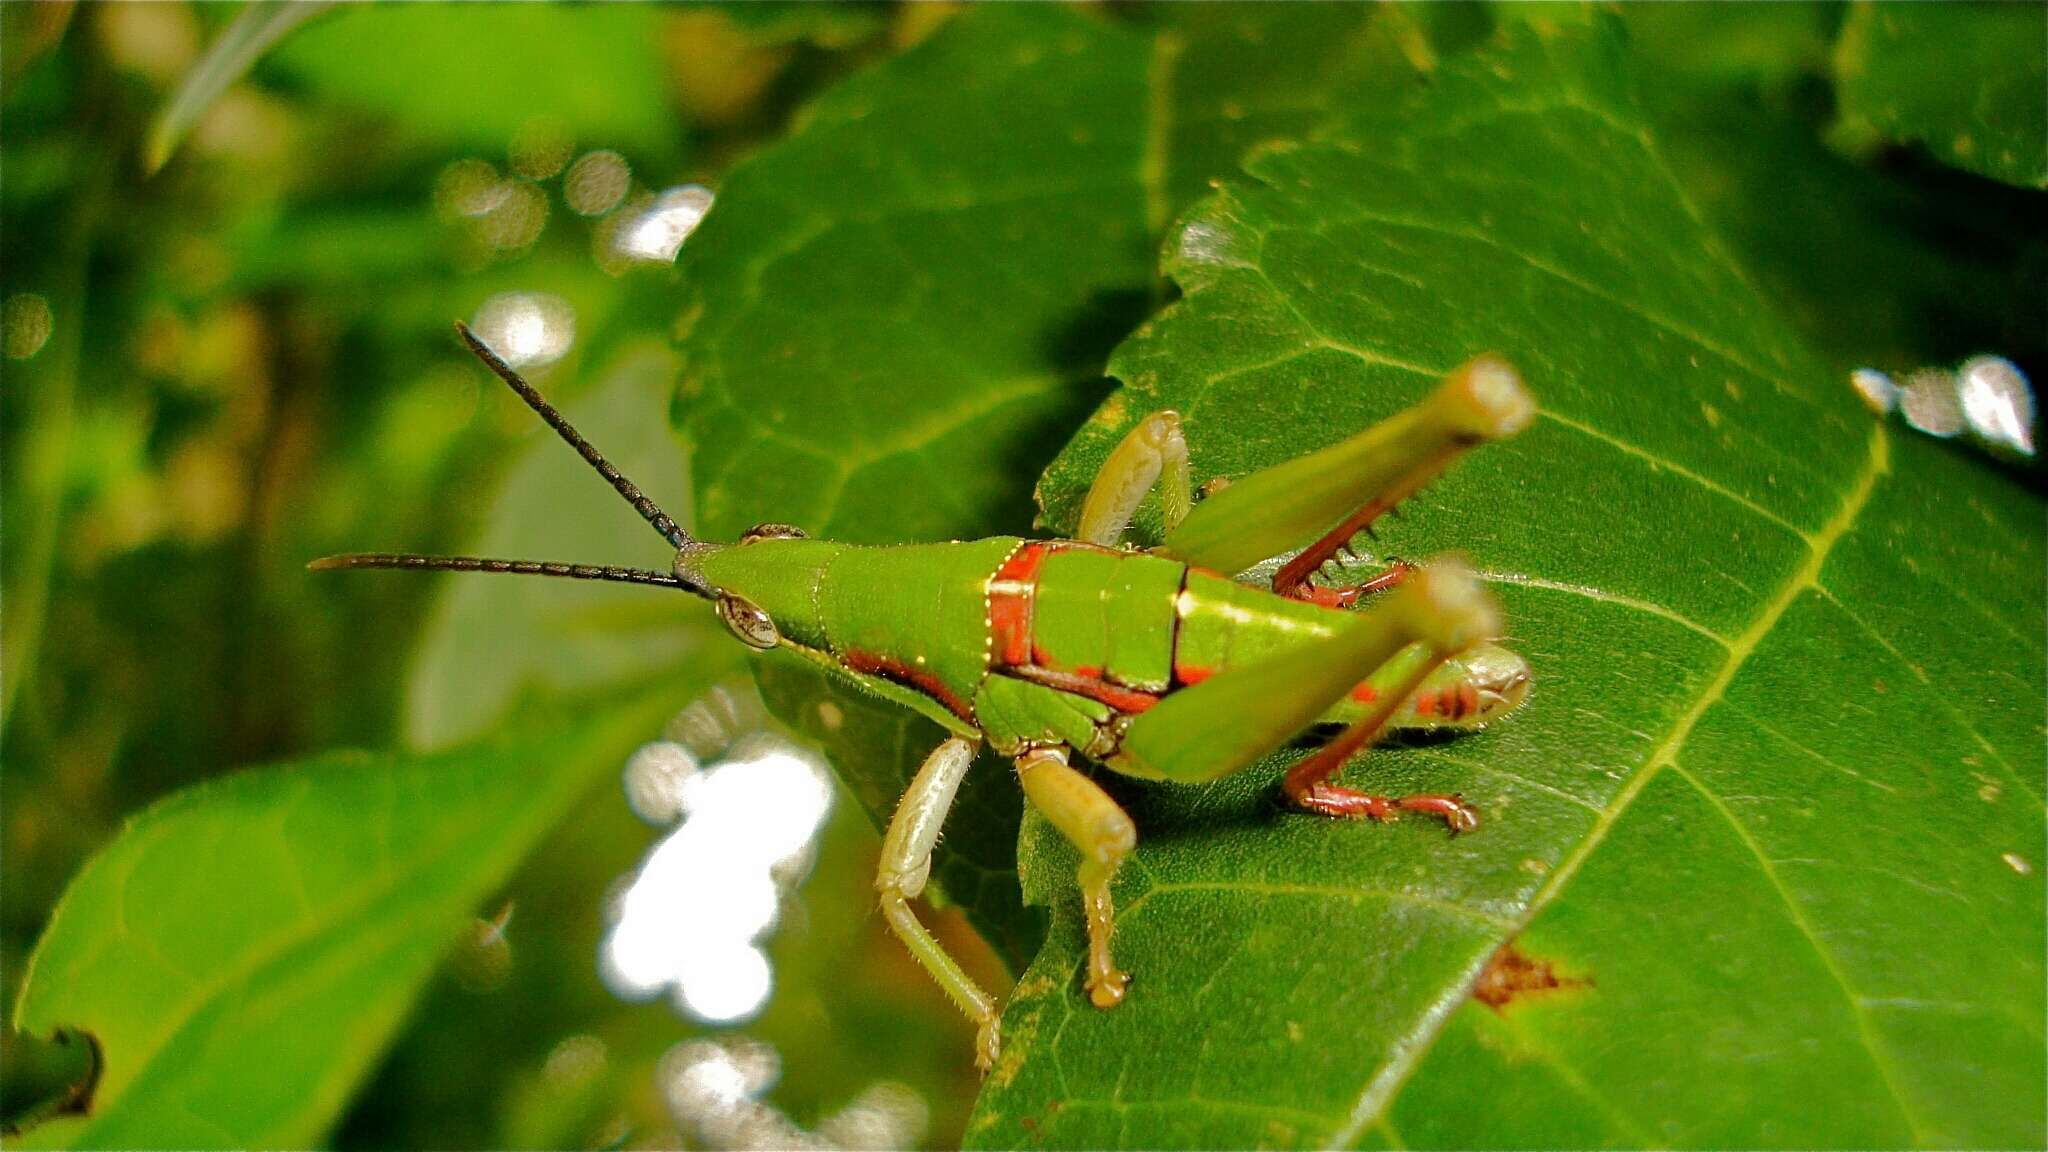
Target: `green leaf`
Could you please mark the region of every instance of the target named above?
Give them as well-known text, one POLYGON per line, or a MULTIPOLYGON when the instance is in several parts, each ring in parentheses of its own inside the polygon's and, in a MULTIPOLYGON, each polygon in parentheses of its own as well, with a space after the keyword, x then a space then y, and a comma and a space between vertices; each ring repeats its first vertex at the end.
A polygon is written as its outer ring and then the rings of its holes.
POLYGON ((1947 164, 2022 187, 2048 188, 2048 48, 2048 27, 2038 6, 2022 4, 1884 4, 1865 1, 1852 6, 1835 49, 1835 68, 1845 129, 1852 135, 1875 135, 1890 141, 1923 144, 1947 164))
POLYGON ((610 703, 589 721, 419 758, 346 754, 228 776, 181 792, 142 813, 73 881, 34 953, 14 1020, 25 1030, 80 1029, 96 1038, 104 1062, 89 1116, 50 1123, 30 1133, 31 1142, 79 1147, 305 1146, 317 1142, 399 1026, 410 1004, 469 916, 574 802, 617 767, 635 743, 653 736, 680 695, 672 688, 610 703))
MULTIPOLYGON (((1144 159, 1147 54, 1140 39, 1067 9, 998 5, 964 11, 921 46, 841 85, 809 109, 795 133, 732 171, 679 261, 685 296, 680 424, 690 442, 700 527, 708 539, 731 539, 756 521, 794 522, 816 536, 871 543, 974 537, 1028 524, 1032 475, 1101 395, 1101 357, 1137 317, 1151 287, 1144 159)), ((764 690, 783 718, 824 744, 853 791, 880 824, 923 757, 944 738, 930 722, 860 697, 803 668, 777 664, 763 674, 764 690), (833 702, 843 722, 823 724, 814 706, 833 702)), ((1022 805, 1003 765, 983 763, 957 812, 990 835, 951 838, 936 864, 941 883, 1017 961, 1036 947, 1041 915, 1020 905, 1014 882, 1013 834, 1022 805)))
POLYGON ((1277 811, 1268 769, 1197 789, 1104 778, 1136 818, 1142 843, 1119 881, 1118 959, 1135 977, 1125 1005, 1099 1013, 1079 993, 1084 940, 1070 848, 1032 816, 1020 851, 1028 895, 1054 909, 1046 945, 1005 1015, 1006 1048, 967 1137, 979 1146, 2030 1145, 2043 1141, 2043 551, 2041 502, 2000 474, 1877 425, 1766 304, 1695 215, 1643 124, 1614 28, 1517 29, 1499 46, 1444 67, 1413 102, 1365 108, 1305 143, 1255 153, 1245 176, 1187 215, 1165 261, 1186 296, 1117 352, 1111 371, 1124 383, 1045 475, 1047 521, 1068 527, 1094 470, 1126 428, 1161 407, 1182 412, 1198 479, 1240 475, 1326 444, 1414 400, 1462 359, 1493 349, 1519 363, 1544 416, 1512 443, 1481 451, 1382 530, 1384 547, 1412 557, 1458 548, 1491 577, 1538 685, 1522 713, 1472 738, 1378 751, 1353 776, 1391 792, 1462 790, 1485 823, 1455 840, 1432 821, 1340 825, 1277 811))
POLYGON ((692 443, 702 525, 711 538, 729 538, 759 519, 782 519, 829 538, 876 543, 973 535, 1028 522, 1032 454, 1056 444, 1099 397, 1100 350, 1134 319, 1151 275, 1143 226, 1144 45, 1135 38, 1069 11, 994 5, 965 13, 918 48, 847 82, 816 103, 791 137, 732 170, 678 262, 685 291, 682 426, 692 443))
POLYGON ((345 6, 287 39, 263 61, 263 71, 280 74, 331 100, 395 119, 413 138, 450 142, 497 152, 535 116, 567 126, 582 144, 661 156, 675 152, 681 133, 670 107, 659 54, 660 11, 636 5, 563 6, 539 4, 378 4, 345 6))
POLYGON ((2048 351, 2048 337, 2030 309, 2015 305, 2048 295, 2048 232, 2035 194, 1928 165, 1866 164, 1828 145, 1823 135, 1833 113, 1820 105, 1839 10, 1805 5, 1679 5, 1630 5, 1624 12, 1638 75, 1657 77, 1641 94, 1663 153, 1691 199, 1819 353, 1842 373, 1867 364, 1893 369, 1958 360, 1989 349, 2026 364, 2048 351))
POLYGON ((764 47, 809 43, 826 50, 843 50, 853 48, 885 31, 892 11, 885 5, 864 3, 819 4, 797 0, 747 0, 719 5, 719 11, 751 44, 764 47))

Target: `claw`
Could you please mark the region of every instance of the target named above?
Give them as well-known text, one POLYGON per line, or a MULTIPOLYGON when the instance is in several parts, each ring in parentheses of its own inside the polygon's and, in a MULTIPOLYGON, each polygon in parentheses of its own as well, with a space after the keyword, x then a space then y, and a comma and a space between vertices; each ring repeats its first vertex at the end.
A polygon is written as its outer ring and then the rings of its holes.
POLYGON ((978 1071, 984 1075, 988 1074, 994 1067, 1000 1052, 999 1017, 991 1016, 978 1030, 975 1044, 976 1054, 975 1061, 978 1071))
POLYGON ((1108 1010, 1121 1003, 1128 989, 1131 979, 1128 973, 1118 969, 1113 969, 1101 978, 1092 977, 1086 982, 1091 1003, 1098 1009, 1108 1010))

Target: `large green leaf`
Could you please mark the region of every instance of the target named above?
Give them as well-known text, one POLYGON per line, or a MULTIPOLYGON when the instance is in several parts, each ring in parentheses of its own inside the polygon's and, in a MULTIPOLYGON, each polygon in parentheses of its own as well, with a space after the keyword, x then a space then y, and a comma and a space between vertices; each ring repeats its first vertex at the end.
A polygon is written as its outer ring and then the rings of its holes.
MULTIPOLYGON (((1231 167, 1244 145, 1299 130, 1330 111, 1333 87, 1395 86, 1413 74, 1388 64, 1428 48, 1425 33, 1407 20, 1344 6, 1209 5, 1149 11, 1143 36, 1071 11, 1039 6, 988 6, 963 13, 921 47, 849 82, 818 102, 790 137, 734 170, 682 254, 684 384, 678 419, 694 445, 693 472, 705 533, 717 540, 765 519, 795 523, 820 536, 880 543, 976 536, 1026 527, 1032 478, 1102 394, 1100 365, 1158 290, 1148 252, 1174 213, 1231 167)), ((781 716, 824 743, 857 796, 882 821, 922 757, 943 738, 935 726, 837 687, 802 666, 773 665, 762 682, 781 716)), ((983 764, 962 796, 935 874, 1008 955, 1021 962, 1037 944, 1039 916, 1018 906, 1009 843, 1021 806, 1004 766, 983 764)))
POLYGON ((1035 817, 1020 849, 1029 896, 1053 904, 1052 931, 1005 1017, 1007 1047, 968 1138, 982 1145, 2039 1145, 2043 1138, 2042 640, 2044 554, 2039 501, 2000 475, 1877 426, 1762 301, 1694 214, 1643 125, 1612 27, 1519 31, 1484 54, 1447 66, 1413 103, 1364 109, 1307 143, 1255 154, 1246 175, 1187 216, 1165 262, 1187 297, 1119 350, 1111 370, 1124 383, 1045 476, 1048 520, 1068 526, 1094 468, 1133 421, 1164 406, 1182 411, 1199 479, 1238 475, 1322 445, 1413 400, 1459 360, 1496 349, 1521 364, 1545 416, 1511 445, 1484 450, 1385 531, 1386 547, 1410 555, 1461 548, 1492 578, 1539 685, 1523 713, 1471 739, 1376 752, 1363 775, 1391 790, 1461 789, 1485 814, 1478 833, 1450 840, 1434 822, 1339 825, 1277 812, 1263 771, 1197 789, 1112 781, 1139 824, 1142 844, 1120 882, 1119 959, 1136 977, 1124 1006, 1098 1013, 1078 994, 1083 938, 1069 850, 1035 817))
POLYGON ((52 1122, 30 1133, 32 1143, 88 1147, 304 1146, 319 1140, 402 1021, 414 997, 470 915, 580 796, 617 767, 635 743, 652 737, 683 693, 671 688, 610 703, 586 723, 520 733, 497 742, 421 758, 346 754, 230 776, 182 792, 141 814, 73 881, 36 950, 15 1015, 16 1026, 32 1031, 80 1029, 94 1037, 104 1063, 88 1115, 52 1122))
POLYGON ((964 14, 920 47, 842 85, 813 106, 789 139, 734 169, 719 188, 719 202, 687 244, 678 265, 685 290, 681 418, 689 439, 704 531, 728 539, 757 519, 783 519, 824 537, 874 543, 985 534, 996 520, 1016 526, 1028 520, 1032 453, 1057 442, 1098 397, 1099 350, 1131 321, 1150 272, 1142 215, 1143 42, 1071 12, 996 5, 964 14))
POLYGON ((1852 7, 1836 47, 1834 59, 1844 122, 1849 131, 1899 142, 1922 144, 1948 164, 2026 188, 2048 188, 2048 50, 2048 25, 2038 4, 1896 4, 1865 1, 1852 7))

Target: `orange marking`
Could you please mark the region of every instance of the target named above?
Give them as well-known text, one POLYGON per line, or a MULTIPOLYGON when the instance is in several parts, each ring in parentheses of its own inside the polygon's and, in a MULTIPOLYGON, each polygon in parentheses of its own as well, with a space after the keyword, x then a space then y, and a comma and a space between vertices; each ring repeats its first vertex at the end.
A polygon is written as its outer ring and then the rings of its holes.
POLYGON ((1428 716, 1436 714, 1438 702, 1436 694, 1432 692, 1424 692, 1416 695, 1413 699, 1413 704, 1416 714, 1422 716, 1428 716))
POLYGON ((1024 663, 1034 657, 1032 637, 1037 575, 1047 549, 1045 542, 1029 542, 1020 546, 1006 558, 988 583, 987 600, 993 652, 1000 663, 1013 665, 1024 663))
POLYGON ((1377 699, 1377 690, 1369 683, 1361 683, 1350 691, 1350 698, 1359 703, 1370 703, 1377 699))
POLYGON ((1096 680, 1094 689, 1080 693, 1127 715, 1141 713, 1160 702, 1158 696, 1136 690, 1121 688, 1096 680))
POLYGON ((1177 683, 1184 686, 1190 686, 1202 683, 1213 675, 1215 670, 1206 666, 1175 662, 1174 677, 1177 683))
POLYGON ((1102 678, 1102 669, 1094 666, 1080 665, 1071 670, 1074 675, 1086 679, 1098 680, 1102 678))

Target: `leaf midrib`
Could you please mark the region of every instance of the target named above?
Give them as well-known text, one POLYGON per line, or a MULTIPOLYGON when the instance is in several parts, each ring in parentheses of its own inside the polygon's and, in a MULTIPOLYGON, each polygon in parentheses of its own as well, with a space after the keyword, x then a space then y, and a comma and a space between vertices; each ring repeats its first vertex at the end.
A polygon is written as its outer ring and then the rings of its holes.
MULTIPOLYGON (((1804 592, 1823 591, 1819 578, 1833 547, 1853 528, 1890 463, 1889 437, 1883 425, 1874 425, 1869 439, 1868 460, 1835 515, 1806 541, 1808 558, 1773 594, 1742 634, 1732 641, 1720 671, 1631 776, 1589 830, 1531 900, 1503 941, 1519 936, 1557 898, 1642 791, 1668 766, 1688 781, 1732 824, 1745 847, 1755 855, 1799 928, 1843 992, 1865 1048, 1916 1141, 1924 1141, 1926 1127, 1913 1115, 1888 1058, 1879 1046, 1861 1004, 1837 964, 1753 840, 1704 783, 1677 766, 1676 758, 1696 724, 1723 696, 1750 657, 1804 592)), ((1367 1083, 1346 1124, 1331 1135, 1330 1146, 1349 1147, 1367 1128, 1381 1122, 1414 1071, 1420 1066, 1463 998, 1474 972, 1461 972, 1411 1030, 1391 1047, 1394 1054, 1367 1083)))

